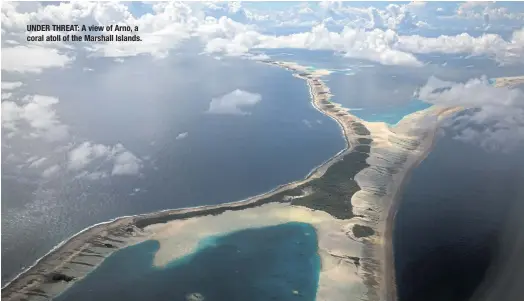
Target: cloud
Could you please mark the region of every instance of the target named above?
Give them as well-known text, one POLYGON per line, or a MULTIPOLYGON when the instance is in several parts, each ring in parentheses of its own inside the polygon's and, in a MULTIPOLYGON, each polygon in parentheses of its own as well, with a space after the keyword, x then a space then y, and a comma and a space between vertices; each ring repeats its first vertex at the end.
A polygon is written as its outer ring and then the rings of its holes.
POLYGON ((82 172, 75 177, 75 178, 80 179, 82 178, 92 180, 97 180, 105 178, 109 176, 109 175, 107 172, 103 171, 96 171, 92 172, 86 171, 82 171, 82 172))
POLYGON ((489 19, 494 20, 524 20, 524 13, 520 12, 512 12, 506 7, 501 7, 499 3, 491 2, 464 2, 459 5, 456 11, 456 15, 453 17, 467 19, 480 20, 485 19, 487 15, 489 19))
POLYGON ((408 36, 400 36, 396 47, 404 51, 415 53, 435 53, 458 54, 462 53, 476 55, 484 55, 492 57, 502 62, 521 62, 524 57, 524 28, 514 32, 510 41, 507 41, 498 35, 494 34, 484 34, 478 37, 474 37, 466 33, 453 36, 442 35, 435 38, 423 37, 418 35, 408 36))
POLYGON ((307 127, 312 128, 312 125, 310 121, 305 119, 302 120, 302 121, 307 127))
POLYGON ((468 109, 456 115, 448 122, 447 127, 453 130, 455 139, 477 144, 489 151, 499 151, 506 152, 524 146, 524 92, 515 88, 494 88, 485 77, 470 80, 464 83, 458 83, 443 81, 432 76, 426 84, 417 91, 416 96, 420 99, 429 103, 447 106, 462 106, 468 109))
POLYGON ((18 88, 22 86, 23 84, 24 83, 17 81, 19 82, 3 82, 5 81, 1 82, 1 89, 4 90, 13 90, 18 88))
MULTIPOLYGON (((42 169, 47 165, 52 165, 43 170, 42 177, 49 178, 64 168, 64 172, 81 172, 76 176, 92 179, 99 179, 110 174, 117 175, 137 175, 142 167, 142 161, 121 144, 107 145, 86 141, 75 146, 70 144, 56 146, 48 143, 64 141, 69 137, 69 128, 61 122, 54 108, 59 102, 59 98, 41 95, 29 95, 20 100, 21 104, 11 100, 2 101, 2 129, 8 139, 20 138, 25 139, 42 138, 42 141, 34 140, 30 143, 38 149, 53 149, 52 153, 46 152, 47 158, 41 156, 31 156, 22 164, 33 169, 42 169), (89 167, 90 170, 82 170, 89 167)), ((3 82, 4 87, 13 88, 21 85, 18 83, 9 83, 3 82)), ((78 139, 73 136, 73 140, 78 139)))
POLYGON ((324 24, 330 26, 347 26, 352 28, 405 30, 416 29, 421 22, 416 15, 425 8, 425 3, 417 2, 413 2, 405 4, 389 4, 382 8, 373 7, 371 2, 369 7, 353 7, 351 3, 324 1, 317 6, 308 4, 303 4, 294 6, 287 12, 270 16, 278 26, 295 27, 309 27, 324 24))
POLYGON ((174 139, 178 140, 181 140, 187 137, 189 133, 188 132, 184 132, 179 134, 178 134, 176 138, 174 139))
POLYGON ((49 178, 57 174, 60 170, 60 166, 59 166, 55 164, 55 165, 49 167, 45 169, 42 173, 42 177, 47 178, 49 178))
MULTIPOLYGON (((211 6, 207 5, 207 12, 203 5, 185 3, 157 3, 152 6, 154 13, 135 17, 130 12, 126 5, 119 3, 101 3, 97 5, 85 3, 62 3, 58 5, 49 5, 44 8, 40 6, 35 13, 19 13, 15 6, 9 5, 4 10, 6 19, 1 21, 10 32, 23 31, 25 26, 17 20, 24 20, 28 23, 67 24, 73 20, 77 23, 98 24, 105 25, 103 20, 139 26, 142 42, 132 43, 120 42, 85 44, 84 48, 93 55, 117 58, 142 54, 148 54, 158 58, 166 58, 169 50, 177 48, 182 42, 195 38, 204 43, 204 53, 219 53, 231 56, 245 56, 251 49, 262 48, 286 48, 325 49, 343 52, 348 57, 367 59, 389 65, 421 65, 412 54, 392 48, 396 38, 396 32, 379 29, 372 31, 347 27, 340 33, 328 31, 319 16, 315 15, 315 22, 309 25, 315 25, 311 31, 298 34, 274 36, 261 34, 255 26, 238 22, 226 16, 215 17, 209 15, 211 6)), ((408 5, 392 5, 387 6, 384 12, 380 11, 380 19, 386 19, 384 28, 394 29, 412 19, 408 5)), ((33 66, 36 62, 53 66, 66 64, 67 57, 58 57, 59 51, 49 48, 33 48, 54 57, 53 59, 39 60, 31 64, 18 61, 7 67, 11 70, 23 70, 38 73, 43 67, 33 66)), ((268 17, 263 17, 237 5, 233 11, 230 6, 220 8, 223 13, 241 12, 245 17, 242 21, 267 21, 268 17)), ((336 16, 342 16, 347 19, 348 14, 368 14, 367 9, 346 8, 340 5, 325 7, 336 16)), ((28 46, 16 46, 21 48, 27 52, 28 46)), ((79 47, 77 42, 74 47, 79 47)))
POLYGON ((68 127, 60 122, 53 107, 59 102, 58 98, 40 95, 35 95, 24 97, 25 104, 19 105, 13 101, 2 101, 2 127, 8 131, 13 132, 17 132, 20 123, 24 123, 34 130, 29 136, 39 138, 43 138, 50 141, 56 141, 65 139, 68 135, 68 127))
POLYGON ((418 9, 426 4, 424 3, 417 3, 413 2, 405 5, 391 4, 387 5, 384 10, 377 9, 373 7, 368 8, 371 26, 372 28, 376 28, 397 30, 401 29, 404 30, 408 30, 416 28, 420 26, 416 16, 410 11, 418 9))
POLYGON ((255 54, 253 55, 248 55, 247 58, 251 60, 259 61, 264 60, 269 60, 271 59, 270 56, 269 56, 265 54, 255 54))
MULTIPOLYGON (((284 35, 265 35, 249 29, 236 26, 233 34, 208 39, 204 49, 206 53, 219 53, 231 56, 243 56, 253 49, 266 49, 291 48, 315 50, 330 50, 342 53, 347 57, 370 60, 386 65, 420 66, 424 65, 412 54, 432 53, 484 55, 491 57, 500 62, 511 63, 521 62, 524 57, 524 29, 516 30, 508 41, 496 34, 487 34, 477 37, 464 33, 452 36, 444 35, 436 37, 426 37, 418 35, 400 35, 392 29, 403 24, 404 17, 402 17, 399 24, 387 26, 377 26, 389 29, 376 28, 372 30, 346 26, 339 32, 330 31, 324 23, 312 27, 311 31, 284 35)), ((428 27, 427 23, 418 20, 410 27, 428 27)), ((390 5, 390 9, 394 11, 400 9, 390 5)), ((404 16, 410 14, 398 12, 404 16)))
MULTIPOLYGON (((192 16, 191 6, 184 3, 159 3, 152 5, 154 14, 144 14, 138 18, 134 17, 126 3, 112 2, 62 2, 58 4, 44 5, 36 5, 30 10, 25 11, 16 3, 5 3, 2 7, 2 28, 12 40, 24 43, 26 36, 25 24, 88 24, 104 25, 113 24, 138 26, 142 42, 108 42, 102 43, 78 42, 67 44, 63 43, 45 44, 50 47, 85 49, 96 56, 122 57, 146 54, 158 57, 164 57, 167 51, 177 46, 179 42, 190 37, 191 30, 194 24, 198 24, 196 16, 192 16)), ((51 48, 36 47, 29 52, 29 47, 21 48, 7 48, 9 57, 20 59, 23 52, 32 55, 25 58, 30 58, 31 64, 19 60, 8 65, 11 70, 29 70, 36 73, 43 63, 44 67, 62 65, 68 60, 51 48), (16 55, 17 51, 20 55, 16 55)), ((2 61, 5 62, 4 57, 5 47, 2 52, 2 61)))
POLYGON ((6 71, 23 73, 27 72, 32 73, 41 73, 43 69, 50 68, 62 68, 66 66, 75 59, 74 57, 62 54, 56 49, 40 47, 38 46, 16 46, 6 48, 2 47, 2 52, 1 56, 2 64, 1 68, 6 71))
MULTIPOLYGON (((245 31, 250 26, 235 22, 224 16, 217 18, 207 15, 203 5, 198 3, 168 2, 149 4, 152 12, 135 17, 131 12, 130 5, 113 1, 96 3, 84 2, 62 2, 58 4, 33 6, 31 11, 24 11, 15 3, 7 3, 2 6, 2 27, 11 41, 24 44, 26 37, 26 24, 92 24, 105 26, 109 24, 129 25, 133 27, 138 27, 139 31, 131 33, 140 35, 141 41, 137 42, 98 42, 52 43, 44 43, 48 48, 35 48, 49 56, 56 65, 62 61, 57 62, 56 51, 50 47, 83 50, 89 52, 91 56, 114 57, 114 58, 147 55, 160 59, 166 57, 171 49, 176 49, 184 42, 193 38, 200 38, 204 40, 212 38, 228 38, 239 30, 245 31)), ((19 70, 21 69, 35 71, 41 68, 25 66, 21 60, 11 65, 10 69, 19 70)), ((14 57, 16 52, 12 50, 9 54, 14 57)), ((18 50, 28 51, 24 47, 18 50)))
MULTIPOLYGON (((120 143, 113 146, 98 144, 87 141, 79 145, 70 151, 68 155, 68 169, 78 171, 87 167, 96 161, 99 162, 98 168, 103 168, 105 163, 113 164, 112 165, 111 175, 137 175, 142 167, 141 160, 122 146, 120 143)), ((105 172, 98 170, 91 172, 87 172, 85 171, 79 174, 80 177, 87 177, 92 179, 104 177, 105 172)))
POLYGON ((47 158, 44 157, 38 158, 33 157, 28 160, 29 166, 27 167, 33 168, 37 168, 41 166, 42 166, 43 163, 47 161, 47 158))
POLYGON ((82 169, 92 162, 94 160, 98 158, 105 157, 111 155, 112 151, 110 147, 100 144, 94 144, 90 142, 84 142, 69 152, 68 161, 69 161, 68 165, 69 169, 78 170, 82 169))
POLYGON ((250 112, 244 111, 240 107, 249 107, 253 106, 259 102, 262 98, 260 94, 252 93, 237 89, 229 93, 220 97, 212 99, 207 113, 218 114, 245 115, 251 114, 250 112))
MULTIPOLYGON (((110 2, 63 2, 59 4, 41 5, 32 5, 30 10, 15 3, 7 3, 2 6, 2 28, 7 37, 3 44, 9 45, 2 52, 3 70, 15 72, 40 72, 46 68, 67 66, 74 58, 63 51, 72 49, 86 51, 91 56, 113 57, 118 61, 123 57, 149 55, 158 59, 165 58, 172 49, 176 49, 185 43, 201 42, 205 53, 259 59, 263 57, 250 56, 250 50, 265 48, 294 48, 316 50, 330 50, 341 53, 348 57, 369 60, 387 65, 423 66, 413 54, 438 52, 443 53, 466 53, 476 55, 487 55, 503 62, 512 63, 522 61, 524 45, 520 34, 516 32, 511 40, 506 41, 496 34, 475 37, 465 34, 454 36, 427 37, 419 36, 401 36, 397 33, 422 27, 429 28, 432 20, 426 20, 435 11, 422 2, 414 2, 406 4, 390 4, 381 9, 373 7, 361 8, 342 3, 326 3, 318 5, 293 5, 284 11, 275 12, 270 10, 246 8, 246 5, 225 3, 190 3, 166 2, 150 4, 151 12, 137 16, 133 15, 132 10, 126 3, 110 2), (59 43, 33 44, 26 45, 25 25, 30 24, 124 24, 138 27, 142 42, 59 43), (301 32, 292 34, 276 34, 275 28, 288 25, 300 28, 301 32), (334 27, 343 29, 336 31, 327 30, 334 27), (310 31, 303 31, 304 26, 311 27, 310 31), (425 20, 420 20, 420 15, 425 16, 425 20)), ((478 13, 482 21, 490 24, 500 16, 509 14, 506 8, 489 4, 478 13)), ((458 11, 458 15, 468 14, 462 13, 480 6, 465 4, 458 11)), ((522 20, 514 14, 513 20, 522 20)))
POLYGON ((118 153, 114 159, 114 166, 112 172, 113 175, 135 175, 139 173, 141 166, 141 160, 134 155, 128 151, 125 151, 118 153))
POLYGON ((42 173, 42 177, 47 178, 49 178, 57 174, 60 170, 60 166, 58 165, 54 165, 45 169, 42 173))
POLYGON ((486 77, 471 79, 464 83, 456 83, 441 80, 435 77, 430 77, 427 83, 416 92, 417 97, 429 103, 450 106, 459 106, 474 107, 488 105, 492 105, 510 107, 524 106, 522 102, 523 93, 520 89, 501 88, 497 88, 490 84, 486 77))
POLYGON ((398 39, 398 35, 394 31, 377 29, 370 31, 346 27, 339 33, 329 31, 325 25, 321 24, 312 28, 311 32, 307 32, 288 35, 276 36, 263 35, 253 31, 249 31, 236 34, 233 38, 217 38, 209 40, 205 47, 205 52, 210 53, 220 53, 232 56, 239 56, 244 55, 252 49, 265 49, 292 48, 316 50, 331 50, 343 53, 347 57, 363 59, 374 61, 387 65, 423 66, 412 54, 398 50, 394 48, 398 39))

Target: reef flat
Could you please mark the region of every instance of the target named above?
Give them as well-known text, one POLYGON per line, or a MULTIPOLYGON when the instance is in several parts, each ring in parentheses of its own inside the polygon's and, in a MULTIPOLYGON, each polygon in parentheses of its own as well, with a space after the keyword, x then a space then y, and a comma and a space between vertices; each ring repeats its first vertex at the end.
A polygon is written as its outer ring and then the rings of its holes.
POLYGON ((280 186, 269 192, 236 202, 217 205, 178 209, 120 218, 88 229, 76 235, 56 248, 2 289, 3 300, 49 300, 83 279, 109 256, 120 249, 149 240, 159 241, 159 249, 154 255, 153 265, 162 267, 197 250, 199 242, 207 238, 246 229, 273 226, 291 222, 307 223, 315 228, 318 239, 318 248, 321 264, 316 300, 347 300, 348 295, 360 300, 396 300, 391 243, 392 220, 396 211, 395 199, 410 170, 420 162, 431 149, 438 124, 446 116, 462 109, 434 107, 408 115, 393 127, 381 122, 367 122, 354 116, 340 105, 332 102, 330 90, 321 78, 331 71, 309 68, 288 62, 262 61, 262 63, 289 70, 295 76, 305 81, 310 91, 312 106, 338 123, 346 140, 346 148, 311 172, 305 179, 280 186))
POLYGON ((514 87, 519 85, 524 84, 524 76, 515 76, 513 77, 503 77, 494 79, 494 86, 497 87, 514 87))
MULTIPOLYGON (((337 120, 350 143, 354 143, 350 150, 351 156, 365 155, 353 161, 365 160, 356 174, 352 174, 353 169, 334 164, 326 174, 326 182, 335 186, 337 182, 347 186, 354 182, 358 188, 350 192, 351 216, 341 216, 341 211, 337 212, 338 217, 346 220, 345 229, 351 229, 352 239, 360 239, 363 243, 359 258, 363 273, 359 275, 365 287, 365 293, 354 296, 364 300, 396 300, 396 295, 391 236, 393 221, 396 210, 395 202, 406 177, 412 169, 420 163, 432 148, 435 134, 439 123, 448 116, 462 109, 457 107, 452 108, 435 106, 407 115, 395 125, 391 126, 384 122, 368 122, 360 119, 339 104, 331 102, 329 90, 319 78, 330 73, 324 69, 308 73, 306 68, 293 63, 267 61, 266 63, 279 66, 297 73, 298 77, 305 79, 310 87, 318 87, 328 93, 320 93, 321 97, 313 97, 313 105, 327 115, 337 120), (342 167, 335 177, 328 176, 332 167, 334 174, 338 166, 342 167), (360 136, 366 136, 365 141, 360 136)), ((330 199, 337 199, 337 194, 326 196, 330 199)), ((321 203, 331 203, 324 198, 321 203)), ((332 296, 324 298, 318 300, 329 300, 332 296)), ((338 187, 334 191, 345 191, 338 187)), ((341 203, 340 198, 337 203, 341 203)))
POLYGON ((157 253, 160 245, 156 240, 149 240, 114 253, 103 262, 99 267, 54 300, 96 301, 118 301, 141 300, 169 301, 178 300, 239 300, 265 301, 270 300, 292 300, 315 301, 320 267, 320 258, 318 254, 318 242, 315 227, 305 223, 286 223, 276 226, 257 228, 249 228, 218 236, 210 236, 200 242, 196 251, 171 262, 166 267, 156 267, 153 263, 153 255, 157 253))

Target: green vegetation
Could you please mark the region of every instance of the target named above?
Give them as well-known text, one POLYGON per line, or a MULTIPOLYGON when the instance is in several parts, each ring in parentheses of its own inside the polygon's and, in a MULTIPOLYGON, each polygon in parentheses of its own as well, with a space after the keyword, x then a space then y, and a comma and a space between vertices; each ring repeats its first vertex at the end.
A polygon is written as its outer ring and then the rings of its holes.
POLYGON ((374 140, 367 138, 358 138, 357 140, 359 144, 369 144, 367 145, 372 144, 370 143, 374 140))
POLYGON ((360 224, 355 224, 352 229, 354 236, 358 238, 371 236, 372 235, 375 233, 373 229, 367 226, 359 225, 360 224))
POLYGON ((361 152, 369 154, 371 147, 372 146, 366 145, 358 145, 354 147, 354 151, 357 152, 361 152))
MULTIPOLYGON (((142 228, 152 224, 163 223, 173 220, 208 215, 217 215, 227 211, 234 211, 257 207, 264 204, 278 202, 285 203, 290 201, 286 197, 294 196, 296 197, 304 195, 304 190, 308 189, 312 191, 309 195, 291 200, 291 204, 305 207, 326 212, 336 218, 343 219, 348 219, 354 216, 352 211, 351 198, 360 188, 354 179, 355 175, 365 168, 369 166, 365 160, 369 157, 370 145, 373 139, 365 138, 359 138, 359 140, 367 144, 356 145, 353 152, 347 154, 330 166, 322 177, 310 181, 293 189, 287 190, 251 203, 233 207, 227 206, 192 212, 157 215, 153 217, 142 216, 135 219, 135 223, 137 227, 142 228)), ((351 125, 357 134, 368 136, 369 132, 363 124, 354 121, 351 125)), ((368 236, 374 233, 368 234, 373 229, 363 226, 355 227, 353 231, 357 231, 359 235, 368 236)))
POLYGON ((303 186, 313 188, 313 193, 305 197, 292 200, 292 205, 298 205, 307 207, 312 209, 325 211, 336 218, 343 219, 348 219, 354 216, 352 211, 351 198, 355 192, 361 189, 354 180, 354 176, 363 169, 369 166, 366 161, 368 154, 359 152, 351 152, 343 157, 342 159, 331 166, 321 178, 315 179, 303 186))
POLYGON ((352 121, 351 126, 355 132, 356 133, 359 135, 370 135, 370 133, 369 131, 362 123, 358 122, 353 122, 352 121))

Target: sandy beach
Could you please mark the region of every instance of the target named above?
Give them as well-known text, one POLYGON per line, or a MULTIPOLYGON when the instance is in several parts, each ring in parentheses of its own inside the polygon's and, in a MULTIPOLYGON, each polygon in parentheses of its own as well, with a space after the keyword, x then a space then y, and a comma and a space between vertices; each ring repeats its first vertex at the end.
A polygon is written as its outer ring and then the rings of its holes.
POLYGON ((399 174, 396 180, 398 184, 393 184, 393 190, 390 195, 390 206, 385 216, 385 222, 383 225, 384 240, 383 259, 383 266, 384 280, 381 288, 382 300, 397 300, 393 246, 393 241, 394 221, 400 201, 400 197, 404 187, 409 180, 412 172, 427 156, 433 148, 436 142, 435 135, 439 127, 441 121, 445 120, 446 117, 463 109, 459 107, 453 108, 440 108, 437 112, 437 124, 429 133, 428 137, 425 141, 426 145, 421 148, 422 152, 418 157, 415 157, 412 163, 405 167, 404 172, 399 174))
MULTIPOLYGON (((329 90, 319 77, 330 72, 321 70, 313 73, 311 79, 306 76, 294 75, 307 81, 310 91, 312 104, 320 112, 334 119, 341 126, 346 142, 346 148, 342 150, 336 155, 311 171, 305 179, 282 185, 268 192, 240 201, 216 205, 177 209, 150 213, 132 217, 122 217, 110 222, 97 225, 82 231, 58 246, 17 277, 2 288, 2 298, 9 300, 48 300, 79 280, 101 263, 108 256, 117 250, 152 238, 153 232, 141 230, 148 226, 173 220, 212 215, 229 211, 243 210, 260 206, 272 202, 269 198, 280 193, 290 190, 322 176, 329 167, 351 150, 351 145, 356 144, 355 140, 358 135, 348 123, 340 121, 341 117, 336 115, 341 108, 337 106, 328 111, 323 107, 321 102, 330 98, 329 90)), ((300 71, 301 65, 285 65, 279 66, 294 71, 300 71)))
MULTIPOLYGON (((427 155, 433 146, 435 133, 441 120, 460 109, 435 107, 408 115, 393 128, 382 122, 366 122, 350 114, 346 108, 330 101, 332 95, 322 77, 331 73, 327 70, 313 70, 292 62, 260 61, 262 63, 286 69, 307 83, 313 107, 339 124, 347 146, 333 157, 311 171, 306 178, 280 186, 268 192, 239 201, 217 205, 168 210, 121 218, 86 229, 59 246, 1 289, 4 300, 47 300, 59 294, 93 270, 115 251, 150 239, 159 240, 161 249, 155 255, 154 265, 161 266, 194 251, 199 240, 205 237, 252 227, 260 227, 292 221, 310 222, 317 230, 319 239, 319 252, 322 262, 317 299, 329 301, 346 300, 348 295, 354 295, 362 300, 396 300, 393 255, 391 237, 393 222, 401 189, 410 173, 427 155), (338 212, 331 206, 303 200, 317 192, 308 185, 326 174, 329 168, 345 160, 360 168, 349 171, 355 174, 346 182, 354 184, 350 201, 350 212, 338 212), (423 130, 416 126, 420 119, 434 118, 435 122, 423 130)), ((505 85, 511 85, 516 80, 506 80, 505 85)))
POLYGON ((517 76, 513 77, 506 77, 496 78, 495 81, 494 86, 497 87, 513 87, 519 85, 524 84, 524 76, 517 76))

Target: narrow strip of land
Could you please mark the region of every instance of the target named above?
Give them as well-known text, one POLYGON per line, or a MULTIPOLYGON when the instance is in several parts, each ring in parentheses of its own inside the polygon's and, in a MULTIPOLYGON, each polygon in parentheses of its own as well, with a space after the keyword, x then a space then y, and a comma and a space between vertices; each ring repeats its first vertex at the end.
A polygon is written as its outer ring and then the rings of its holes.
MULTIPOLYGON (((149 239, 150 233, 142 230, 147 226, 179 219, 185 219, 193 217, 220 214, 226 211, 242 210, 273 202, 288 202, 293 199, 293 195, 286 195, 285 193, 322 176, 327 169, 351 151, 353 146, 360 144, 358 136, 369 134, 362 125, 339 105, 331 104, 329 100, 330 95, 329 88, 319 79, 327 72, 321 70, 308 73, 303 72, 295 76, 305 80, 309 87, 313 106, 322 113, 334 119, 341 126, 346 142, 346 148, 332 158, 316 168, 304 179, 280 186, 266 193, 249 198, 241 201, 224 204, 162 211, 130 217, 119 218, 111 222, 98 225, 88 229, 76 235, 42 258, 33 266, 2 288, 2 297, 6 300, 46 300, 55 296, 98 266, 108 256, 119 249, 149 239), (115 243, 115 239, 122 242, 115 243)), ((302 67, 298 65, 274 62, 277 66, 286 68, 292 71, 300 71, 302 67)))
POLYGON ((494 86, 497 87, 512 87, 524 84, 524 76, 515 76, 513 77, 504 77, 496 78, 495 81, 494 86))
MULTIPOLYGON (((2 297, 6 300, 48 300, 66 289, 101 264, 106 257, 120 249, 155 237, 150 226, 198 217, 219 215, 229 212, 249 209, 272 203, 280 203, 303 207, 327 213, 343 224, 348 238, 360 242, 365 246, 359 256, 350 256, 353 263, 358 262, 359 275, 366 290, 361 299, 370 301, 377 300, 396 300, 391 234, 400 192, 410 171, 422 161, 432 148, 438 122, 421 132, 412 133, 407 129, 424 116, 435 116, 438 120, 460 109, 435 107, 409 115, 393 128, 384 123, 366 122, 352 115, 342 106, 331 101, 332 94, 322 78, 330 72, 326 70, 312 70, 294 63, 287 62, 263 61, 263 63, 286 69, 294 73, 296 77, 306 81, 310 92, 312 106, 319 111, 337 122, 346 141, 346 147, 333 157, 311 171, 306 178, 280 186, 268 192, 240 201, 225 204, 168 210, 135 216, 119 218, 111 222, 95 226, 78 234, 42 258, 32 267, 20 275, 2 289, 2 297)), ((345 255, 328 252, 330 256, 343 259, 345 255)), ((513 85, 516 80, 507 80, 504 85, 513 85)), ((328 296, 322 296, 326 300, 337 300, 328 296)))

